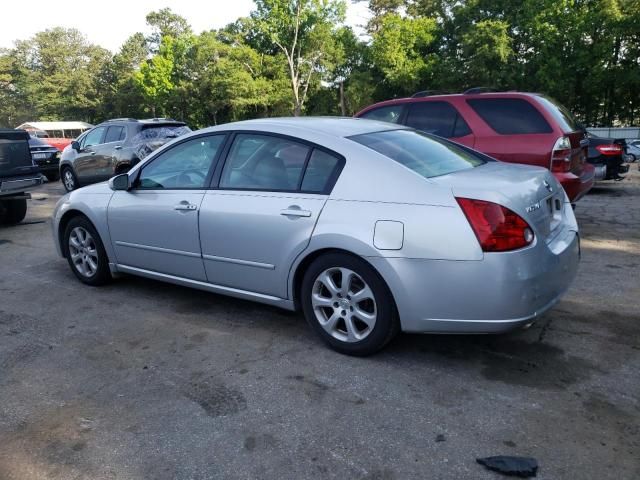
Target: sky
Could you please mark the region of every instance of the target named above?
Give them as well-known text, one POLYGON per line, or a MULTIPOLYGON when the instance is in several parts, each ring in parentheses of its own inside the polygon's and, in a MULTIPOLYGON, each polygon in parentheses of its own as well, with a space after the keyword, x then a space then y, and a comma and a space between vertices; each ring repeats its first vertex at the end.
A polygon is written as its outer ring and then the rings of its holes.
MULTIPOLYGON (((37 32, 58 26, 77 29, 86 35, 89 41, 116 52, 125 40, 132 34, 139 31, 147 33, 145 18, 148 12, 167 7, 187 19, 196 33, 224 26, 242 16, 247 16, 254 7, 253 0, 114 0, 95 2, 63 0, 29 0, 26 5, 15 1, 3 2, 0 18, 0 48, 11 48, 16 40, 27 39, 37 32)), ((357 27, 365 24, 367 20, 367 2, 362 2, 348 5, 347 23, 361 33, 357 27)))

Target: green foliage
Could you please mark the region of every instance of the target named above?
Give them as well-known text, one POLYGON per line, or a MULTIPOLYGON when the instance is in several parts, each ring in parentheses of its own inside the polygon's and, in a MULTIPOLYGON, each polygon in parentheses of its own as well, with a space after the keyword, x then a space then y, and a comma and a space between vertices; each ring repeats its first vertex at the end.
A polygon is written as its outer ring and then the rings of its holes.
POLYGON ((14 126, 26 120, 84 120, 94 123, 112 117, 164 115, 187 121, 193 128, 247 118, 292 114, 353 114, 372 102, 410 94, 423 89, 458 91, 475 86, 543 92, 557 98, 589 125, 640 124, 640 0, 369 0, 372 17, 367 26, 369 37, 359 38, 344 24, 346 0, 258 0, 250 18, 241 18, 222 29, 195 35, 187 21, 167 8, 150 13, 146 18, 151 34, 134 33, 115 54, 90 43, 77 30, 57 28, 37 33, 32 38, 16 42, 14 48, 0 50, 0 126, 14 126))
POLYGON ((152 114, 155 118, 157 109, 164 115, 166 102, 176 85, 172 82, 174 67, 174 54, 173 50, 174 42, 173 38, 169 36, 165 36, 161 40, 158 53, 142 64, 139 71, 134 74, 134 81, 141 91, 143 96, 152 110, 152 114))
POLYGON ((428 49, 435 38, 436 23, 434 19, 422 17, 412 18, 405 18, 395 13, 387 13, 380 19, 379 28, 373 39, 372 46, 372 60, 381 71, 385 82, 387 82, 390 88, 401 93, 413 93, 429 75, 433 60, 429 58, 428 49))

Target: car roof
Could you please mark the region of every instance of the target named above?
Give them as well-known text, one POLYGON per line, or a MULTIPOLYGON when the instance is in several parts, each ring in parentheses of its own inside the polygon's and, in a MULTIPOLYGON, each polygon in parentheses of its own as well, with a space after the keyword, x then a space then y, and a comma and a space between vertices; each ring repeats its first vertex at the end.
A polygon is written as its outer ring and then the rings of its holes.
POLYGON ((542 94, 530 92, 508 91, 504 92, 491 92, 471 93, 467 94, 463 93, 447 94, 440 94, 416 97, 405 97, 392 99, 379 102, 363 108, 359 114, 377 107, 389 105, 395 105, 407 103, 413 103, 433 101, 443 99, 455 99, 462 98, 466 99, 491 98, 515 98, 528 97, 533 98, 538 97, 542 94))
POLYGON ((406 129, 406 127, 385 122, 347 117, 280 117, 240 121, 209 128, 199 131, 242 130, 249 130, 253 129, 262 130, 272 130, 277 133, 285 133, 289 130, 303 130, 338 137, 348 137, 361 134, 389 130, 406 129))

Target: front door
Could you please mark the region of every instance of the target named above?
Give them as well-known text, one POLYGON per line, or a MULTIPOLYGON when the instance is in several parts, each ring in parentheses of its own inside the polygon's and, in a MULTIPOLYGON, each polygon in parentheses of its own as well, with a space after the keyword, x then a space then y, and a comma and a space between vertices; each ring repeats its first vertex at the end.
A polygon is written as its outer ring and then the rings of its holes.
POLYGON ((108 207, 108 220, 111 239, 118 264, 189 279, 206 281, 200 246, 198 220, 201 204, 211 177, 215 163, 224 142, 225 135, 206 135, 188 139, 179 143, 151 159, 141 168, 131 190, 115 192, 108 207))
POLYGON ((284 137, 250 133, 240 133, 235 136, 219 179, 219 188, 206 193, 201 207, 200 228, 203 257, 208 281, 215 284, 283 298, 287 298, 287 278, 293 261, 307 246, 328 194, 343 163, 342 159, 328 152, 284 137))

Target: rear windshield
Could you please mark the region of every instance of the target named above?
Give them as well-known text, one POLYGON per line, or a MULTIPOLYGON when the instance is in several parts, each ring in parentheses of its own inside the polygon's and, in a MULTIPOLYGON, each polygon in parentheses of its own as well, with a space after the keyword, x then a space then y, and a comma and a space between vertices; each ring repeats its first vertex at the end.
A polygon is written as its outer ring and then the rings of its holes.
POLYGON ((192 131, 189 127, 181 125, 151 125, 147 126, 143 126, 143 130, 134 137, 134 143, 142 141, 157 139, 176 138, 192 131))
POLYGON ((348 138, 390 158, 426 178, 430 178, 476 167, 487 162, 486 161, 451 142, 413 130, 392 130, 363 134, 350 137, 348 138))
POLYGON ((546 109, 554 118, 559 124, 562 130, 567 133, 580 130, 582 129, 579 124, 568 109, 553 99, 542 95, 538 95, 538 98, 545 107, 546 109))
POLYGON ((467 102, 476 113, 495 131, 499 134, 505 135, 522 134, 537 134, 550 133, 553 131, 551 127, 542 115, 532 104, 525 100, 516 98, 478 98, 466 100, 467 102))
POLYGON ((14 173, 14 169, 18 169, 22 167, 33 165, 29 148, 28 140, 24 139, 0 138, 0 175, 9 175, 14 173))

